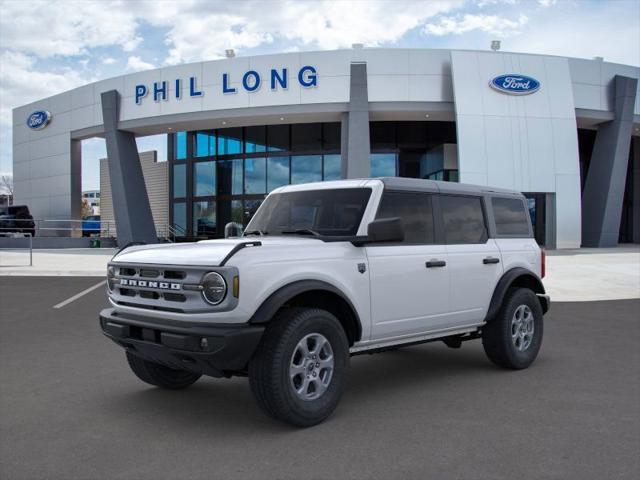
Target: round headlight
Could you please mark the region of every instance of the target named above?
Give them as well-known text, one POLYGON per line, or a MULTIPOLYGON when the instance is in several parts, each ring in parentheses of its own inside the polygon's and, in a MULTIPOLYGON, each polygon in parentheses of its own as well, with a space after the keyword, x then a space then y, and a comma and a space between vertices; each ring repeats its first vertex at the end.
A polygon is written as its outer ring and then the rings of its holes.
POLYGON ((203 288, 202 293, 204 299, 211 305, 217 305, 223 301, 226 295, 227 289, 227 285, 223 277, 219 274, 215 272, 210 272, 205 274, 202 280, 201 284, 203 288))
POLYGON ((107 270, 107 287, 109 291, 113 291, 115 274, 115 269, 113 266, 109 266, 107 270))

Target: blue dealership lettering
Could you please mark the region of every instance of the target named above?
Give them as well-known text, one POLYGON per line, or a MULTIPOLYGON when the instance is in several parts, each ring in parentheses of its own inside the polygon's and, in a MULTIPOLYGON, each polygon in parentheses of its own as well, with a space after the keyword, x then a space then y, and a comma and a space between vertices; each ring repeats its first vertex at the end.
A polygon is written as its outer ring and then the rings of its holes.
POLYGON ((288 72, 287 68, 283 68, 281 76, 276 69, 271 69, 271 82, 270 86, 271 90, 276 90, 276 81, 283 89, 287 89, 287 78, 288 72))
MULTIPOLYGON (((135 86, 135 101, 137 105, 141 104, 144 98, 152 93, 155 102, 168 101, 170 97, 178 100, 182 98, 183 81, 187 82, 185 77, 172 80, 164 80, 147 84, 139 84, 135 86)), ((242 75, 235 86, 232 86, 231 74, 227 72, 222 72, 222 94, 236 94, 240 88, 248 93, 253 93, 259 90, 262 84, 263 77, 267 82, 267 71, 247 70, 242 75)), ((289 69, 285 67, 268 69, 270 91, 287 90, 289 86, 289 69)), ((318 83, 318 74, 315 66, 305 65, 300 68, 297 73, 297 79, 300 86, 304 88, 317 87, 318 83)), ((192 75, 189 79, 189 97, 202 97, 209 85, 216 85, 215 79, 207 78, 202 82, 207 87, 198 87, 198 77, 192 75)))
POLYGON ((314 66, 303 66, 300 70, 298 74, 298 79, 301 86, 306 87, 313 87, 317 86, 317 72, 314 66))
POLYGON ((529 76, 518 74, 504 74, 506 75, 501 75, 494 78, 490 81, 490 85, 492 88, 501 92, 513 95, 522 95, 531 94, 539 90, 541 85, 539 81, 529 76))
POLYGON ((203 96, 203 92, 202 91, 198 91, 196 87, 196 77, 190 77, 190 96, 192 97, 196 97, 203 96))
POLYGON ((244 89, 249 92, 252 92, 256 90, 260 87, 261 81, 260 75, 256 71, 250 70, 243 75, 242 82, 244 89), (250 81, 251 77, 254 80, 250 81))
POLYGON ((136 104, 140 105, 143 98, 147 95, 148 91, 147 87, 144 85, 136 85, 135 90, 135 96, 136 104))
POLYGON ((45 128, 52 119, 51 113, 45 110, 40 110, 32 113, 28 116, 26 124, 31 129, 35 130, 39 130, 45 128))
POLYGON ((153 97, 155 102, 159 102, 159 94, 161 94, 162 98, 162 100, 167 100, 167 84, 166 80, 161 82, 155 82, 153 88, 153 97))
POLYGON ((237 89, 229 86, 229 74, 224 72, 223 77, 223 93, 226 94, 233 93, 237 93, 237 89))

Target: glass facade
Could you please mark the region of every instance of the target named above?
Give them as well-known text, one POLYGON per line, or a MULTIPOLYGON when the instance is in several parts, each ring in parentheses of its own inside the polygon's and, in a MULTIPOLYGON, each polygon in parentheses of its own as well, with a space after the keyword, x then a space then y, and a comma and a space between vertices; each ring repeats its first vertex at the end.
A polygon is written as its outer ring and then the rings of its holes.
MULTIPOLYGON (((171 202, 171 223, 184 230, 184 237, 223 237, 225 224, 231 221, 246 225, 267 194, 280 186, 341 179, 341 123, 327 123, 286 124, 239 127, 175 133, 169 136, 171 202)), ((443 160, 436 154, 444 143, 456 143, 456 131, 454 122, 407 121, 370 122, 371 160, 371 177, 396 176, 458 181, 458 170, 445 168, 443 160)))
POLYGON ((232 221, 246 225, 268 193, 278 187, 290 184, 339 179, 341 175, 340 138, 341 124, 331 123, 292 124, 227 128, 189 132, 179 132, 169 135, 171 158, 170 178, 172 209, 170 222, 186 237, 201 237, 214 238, 223 236, 225 224, 232 221))

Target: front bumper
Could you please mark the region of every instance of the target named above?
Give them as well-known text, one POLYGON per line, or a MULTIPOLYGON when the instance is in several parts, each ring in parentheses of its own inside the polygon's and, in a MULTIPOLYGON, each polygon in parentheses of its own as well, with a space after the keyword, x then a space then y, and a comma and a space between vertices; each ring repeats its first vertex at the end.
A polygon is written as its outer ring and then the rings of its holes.
POLYGON ((109 338, 132 354, 152 362, 158 363, 171 368, 186 370, 215 377, 229 376, 235 373, 244 372, 250 359, 257 347, 264 331, 264 326, 243 324, 239 325, 231 325, 192 323, 156 319, 120 313, 111 307, 100 312, 100 323, 103 333, 109 338))

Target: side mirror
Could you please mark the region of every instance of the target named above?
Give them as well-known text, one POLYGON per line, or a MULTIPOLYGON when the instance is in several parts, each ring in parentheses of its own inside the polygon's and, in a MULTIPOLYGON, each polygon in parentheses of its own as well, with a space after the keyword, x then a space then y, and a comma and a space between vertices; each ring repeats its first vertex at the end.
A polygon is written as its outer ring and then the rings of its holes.
POLYGON ((224 232, 224 238, 238 237, 242 236, 243 231, 243 227, 241 224, 234 222, 230 222, 225 225, 224 232))
POLYGON ((403 222, 399 217, 376 219, 368 225, 367 243, 398 242, 404 241, 405 236, 403 222))

